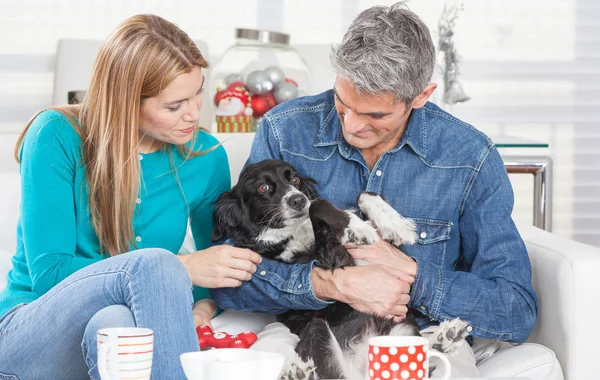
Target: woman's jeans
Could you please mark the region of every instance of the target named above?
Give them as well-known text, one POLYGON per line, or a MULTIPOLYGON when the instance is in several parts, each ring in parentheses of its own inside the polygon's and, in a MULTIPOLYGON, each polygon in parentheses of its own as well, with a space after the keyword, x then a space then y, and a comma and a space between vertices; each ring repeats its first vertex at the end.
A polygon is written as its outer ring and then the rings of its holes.
POLYGON ((108 258, 78 271, 58 284, 37 300, 27 305, 19 305, 0 317, 0 380, 59 379, 99 379, 96 363, 96 330, 107 327, 144 327, 154 330, 154 348, 152 370, 152 379, 185 379, 179 359, 181 353, 199 350, 192 314, 192 286, 185 268, 173 253, 160 249, 144 249, 108 258))

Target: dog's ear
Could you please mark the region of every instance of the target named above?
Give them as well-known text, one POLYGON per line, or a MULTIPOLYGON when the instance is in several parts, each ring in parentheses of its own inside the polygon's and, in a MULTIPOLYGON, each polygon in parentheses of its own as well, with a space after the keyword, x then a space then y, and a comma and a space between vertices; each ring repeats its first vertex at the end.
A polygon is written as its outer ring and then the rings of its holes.
POLYGON ((232 229, 242 224, 245 218, 243 212, 243 207, 238 206, 236 197, 234 193, 234 189, 231 190, 220 195, 215 203, 215 209, 213 213, 213 226, 212 238, 214 242, 221 240, 224 238, 230 237, 232 229))
POLYGON ((307 177, 303 177, 301 180, 300 187, 299 186, 300 191, 306 195, 311 202, 314 200, 319 198, 317 191, 315 189, 316 184, 317 186, 317 181, 311 178, 307 177))

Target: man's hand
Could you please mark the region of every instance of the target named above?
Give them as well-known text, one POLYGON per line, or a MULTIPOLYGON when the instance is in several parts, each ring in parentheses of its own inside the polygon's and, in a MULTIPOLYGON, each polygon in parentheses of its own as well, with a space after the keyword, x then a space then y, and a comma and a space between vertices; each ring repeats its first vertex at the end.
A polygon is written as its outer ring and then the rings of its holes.
POLYGON ((417 270, 417 265, 414 259, 413 259, 400 250, 396 248, 388 242, 381 240, 371 245, 359 246, 348 244, 345 245, 345 247, 355 260, 360 259, 370 262, 368 263, 383 265, 405 272, 413 277, 416 276, 417 270))
POLYGON ((367 266, 348 267, 341 269, 336 269, 333 274, 330 270, 319 268, 314 268, 311 274, 311 280, 313 284, 313 291, 318 298, 325 299, 331 299, 346 303, 356 310, 370 314, 393 318, 397 321, 401 320, 406 316, 409 299, 410 285, 414 282, 414 278, 402 271, 381 265, 371 265, 367 266))

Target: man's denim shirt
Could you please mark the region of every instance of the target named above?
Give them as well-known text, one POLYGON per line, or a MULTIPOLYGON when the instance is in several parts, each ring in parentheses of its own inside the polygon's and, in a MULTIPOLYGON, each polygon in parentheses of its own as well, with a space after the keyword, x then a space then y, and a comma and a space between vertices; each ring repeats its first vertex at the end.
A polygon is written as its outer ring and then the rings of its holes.
MULTIPOLYGON (((473 127, 457 119, 431 103, 412 111, 407 128, 399 144, 393 149, 384 153, 370 172, 359 150, 344 141, 334 103, 334 96, 331 90, 318 95, 290 100, 265 114, 254 141, 248 163, 273 158, 283 159, 294 165, 301 174, 316 179, 321 197, 344 209, 356 208, 359 192, 370 191, 381 194, 401 215, 416 220, 418 243, 400 248, 417 261, 418 271, 411 289, 409 307, 416 308, 424 317, 418 319, 421 328, 438 321, 460 317, 472 327, 471 335, 484 338, 524 342, 531 332, 537 317, 538 301, 531 284, 531 266, 525 246, 512 220, 513 192, 502 160, 492 141, 473 127)), ((215 289, 210 292, 221 307, 249 311, 281 313, 289 309, 322 309, 330 303, 315 298, 309 274, 316 263, 293 265, 264 259, 253 278, 238 288, 215 289)))

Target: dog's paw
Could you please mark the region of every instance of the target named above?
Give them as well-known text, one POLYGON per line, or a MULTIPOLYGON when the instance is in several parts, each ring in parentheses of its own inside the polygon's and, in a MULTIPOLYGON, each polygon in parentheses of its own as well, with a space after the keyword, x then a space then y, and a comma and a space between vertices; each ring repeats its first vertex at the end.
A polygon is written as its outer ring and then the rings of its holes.
POLYGON ((418 237, 416 231, 416 227, 415 223, 412 219, 403 217, 388 203, 377 193, 364 192, 359 195, 358 204, 360 209, 374 225, 382 239, 390 242, 396 246, 404 244, 414 244, 418 237))
POLYGON ((469 334, 468 327, 468 323, 456 317, 455 319, 442 322, 436 332, 429 337, 431 348, 446 354, 452 354, 465 340, 465 339, 469 334))
POLYGON ((350 211, 347 211, 347 215, 349 216, 350 220, 345 232, 342 243, 350 242, 361 245, 369 245, 374 243, 380 239, 377 231, 370 221, 364 221, 350 211))
POLYGON ((317 380, 316 368, 312 359, 309 358, 306 362, 302 361, 300 357, 298 356, 295 362, 290 364, 289 367, 284 370, 279 380, 317 380))
POLYGON ((398 214, 396 218, 391 218, 388 223, 378 227, 379 232, 381 235, 383 240, 390 241, 393 245, 398 246, 405 244, 410 245, 415 243, 418 237, 414 220, 408 218, 404 218, 398 214))

